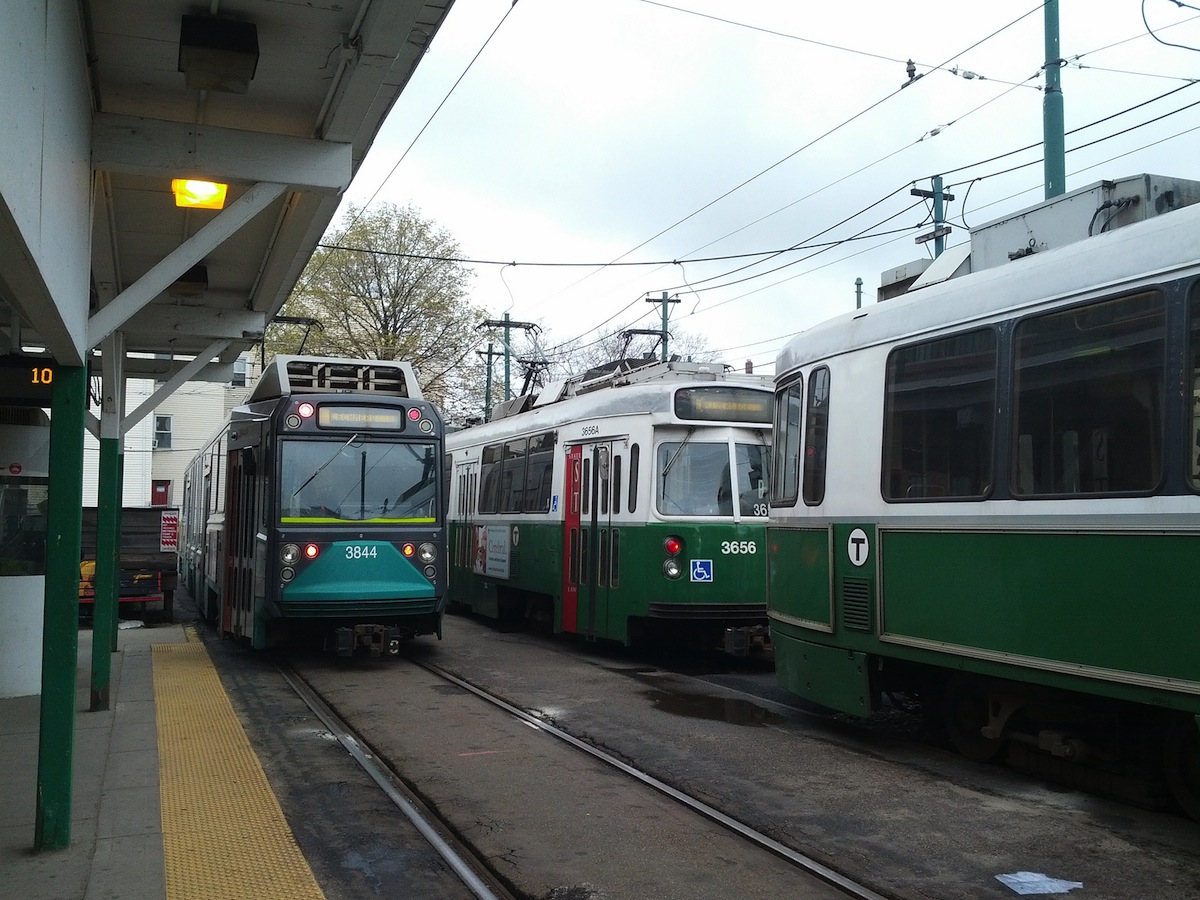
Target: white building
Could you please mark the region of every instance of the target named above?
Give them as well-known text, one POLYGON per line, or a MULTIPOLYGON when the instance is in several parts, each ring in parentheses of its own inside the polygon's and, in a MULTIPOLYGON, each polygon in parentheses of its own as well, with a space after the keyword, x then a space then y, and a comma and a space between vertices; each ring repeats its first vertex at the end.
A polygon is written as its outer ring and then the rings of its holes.
MULTIPOLYGON (((189 382, 174 393, 127 432, 123 445, 124 451, 123 506, 176 506, 181 505, 184 473, 191 460, 219 430, 228 418, 229 411, 243 401, 260 370, 257 355, 251 360, 246 353, 236 364, 238 370, 233 383, 189 382)), ((89 434, 85 437, 84 472, 84 506, 97 506, 99 459, 99 442, 89 434)), ((128 379, 126 409, 131 412, 159 386, 147 379, 128 379)), ((91 409, 98 415, 98 406, 91 409)))

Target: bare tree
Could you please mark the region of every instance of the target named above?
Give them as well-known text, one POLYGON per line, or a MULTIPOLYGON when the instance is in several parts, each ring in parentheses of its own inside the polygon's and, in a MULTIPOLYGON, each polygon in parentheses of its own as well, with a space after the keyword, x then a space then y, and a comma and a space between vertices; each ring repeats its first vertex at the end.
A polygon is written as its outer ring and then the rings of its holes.
POLYGON ((449 233, 411 207, 383 204, 367 209, 350 207, 339 225, 326 235, 282 310, 285 317, 316 322, 311 326, 293 323, 272 326, 265 347, 267 354, 294 353, 373 359, 395 359, 409 361, 417 371, 424 393, 450 412, 471 390, 475 367, 463 365, 478 343, 477 325, 484 313, 469 302, 468 286, 473 273, 459 259, 460 247, 449 233))

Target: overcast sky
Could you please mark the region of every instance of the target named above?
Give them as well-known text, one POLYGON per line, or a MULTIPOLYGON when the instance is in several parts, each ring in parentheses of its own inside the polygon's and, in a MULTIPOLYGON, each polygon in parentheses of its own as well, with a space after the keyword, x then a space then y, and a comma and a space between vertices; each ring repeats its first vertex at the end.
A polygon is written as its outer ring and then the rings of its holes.
MULTIPOLYGON (((474 262, 473 299, 492 316, 540 323, 542 348, 605 331, 658 326, 660 307, 645 300, 671 293, 671 334, 698 334, 725 362, 772 374, 778 348, 794 333, 855 306, 855 279, 864 281, 864 304, 873 302, 881 273, 929 253, 914 241, 927 210, 909 191, 941 173, 955 200, 946 207, 959 244, 972 227, 1038 202, 1043 196, 1042 148, 1004 156, 1043 139, 1044 14, 1035 0, 973 4, 944 0, 801 3, 794 0, 670 0, 455 0, 447 20, 393 111, 347 195, 350 202, 411 204, 452 233, 470 259, 518 263, 506 266, 474 262), (902 90, 909 58, 920 77, 902 90)), ((1147 172, 1200 180, 1200 105, 1199 85, 1200 6, 1181 7, 1171 0, 1060 0, 1068 191, 1108 178, 1147 172)))

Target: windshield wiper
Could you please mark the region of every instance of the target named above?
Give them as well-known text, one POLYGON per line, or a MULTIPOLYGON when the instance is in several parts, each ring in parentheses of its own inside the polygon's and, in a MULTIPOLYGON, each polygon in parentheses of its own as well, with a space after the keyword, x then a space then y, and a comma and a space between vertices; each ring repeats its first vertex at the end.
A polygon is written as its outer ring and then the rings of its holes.
POLYGON ((662 476, 664 480, 675 462, 694 433, 696 426, 692 425, 674 453, 665 465, 662 472, 662 476))
POLYGON ((356 432, 342 445, 293 492, 292 499, 295 499, 302 490, 309 484, 326 468, 330 465, 345 448, 361 437, 356 432))

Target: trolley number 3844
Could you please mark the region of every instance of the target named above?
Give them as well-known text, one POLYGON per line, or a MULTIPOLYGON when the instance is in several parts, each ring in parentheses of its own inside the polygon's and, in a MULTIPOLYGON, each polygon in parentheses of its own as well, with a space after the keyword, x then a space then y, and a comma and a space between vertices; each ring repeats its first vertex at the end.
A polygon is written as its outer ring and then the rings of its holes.
POLYGON ((757 553, 757 546, 756 541, 724 541, 721 545, 721 553, 727 555, 737 555, 746 554, 753 555, 757 553))

